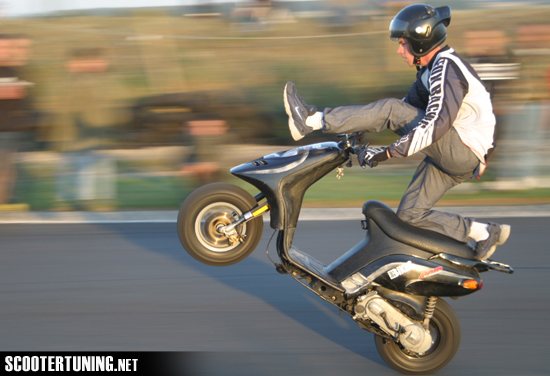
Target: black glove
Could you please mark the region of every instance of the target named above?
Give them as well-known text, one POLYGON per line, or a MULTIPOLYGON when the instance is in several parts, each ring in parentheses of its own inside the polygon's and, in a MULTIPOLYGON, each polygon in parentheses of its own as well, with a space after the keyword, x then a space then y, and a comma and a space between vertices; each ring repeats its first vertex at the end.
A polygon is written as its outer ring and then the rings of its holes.
POLYGON ((361 149, 357 155, 358 161, 361 167, 364 168, 368 165, 371 168, 376 167, 380 161, 382 162, 388 159, 386 148, 381 148, 368 147, 361 149))

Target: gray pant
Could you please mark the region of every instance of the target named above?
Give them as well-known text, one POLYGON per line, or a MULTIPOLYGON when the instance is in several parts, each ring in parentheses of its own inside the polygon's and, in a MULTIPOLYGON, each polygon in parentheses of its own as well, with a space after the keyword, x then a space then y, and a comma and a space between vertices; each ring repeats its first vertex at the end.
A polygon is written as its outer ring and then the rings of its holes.
MULTIPOLYGON (((479 160, 471 150, 463 144, 455 128, 451 128, 441 139, 421 151, 426 156, 417 169, 408 188, 405 193, 398 208, 397 215, 403 220, 415 226, 437 232, 466 243, 469 239, 469 232, 473 218, 465 218, 455 214, 431 210, 434 205, 448 190, 464 181, 472 175, 479 164, 479 160)), ((358 131, 371 132, 379 132, 388 128, 401 136, 410 132, 424 116, 424 111, 416 108, 400 100, 391 98, 382 100, 363 106, 348 106, 324 110, 324 131, 330 133, 349 133, 358 131)))

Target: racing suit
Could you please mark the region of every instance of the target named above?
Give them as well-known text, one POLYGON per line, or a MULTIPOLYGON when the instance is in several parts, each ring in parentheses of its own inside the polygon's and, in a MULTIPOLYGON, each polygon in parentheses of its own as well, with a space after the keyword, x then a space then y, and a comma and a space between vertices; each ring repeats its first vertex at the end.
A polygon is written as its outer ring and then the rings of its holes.
POLYGON ((401 201, 397 213, 401 219, 415 226, 438 232, 462 242, 468 242, 472 219, 453 214, 431 210, 437 201, 450 189, 473 175, 477 169, 483 171, 495 144, 495 119, 489 93, 472 67, 447 46, 439 51, 428 64, 417 73, 417 78, 404 100, 384 99, 365 106, 349 106, 324 109, 323 130, 330 133, 347 133, 359 131, 376 132, 389 128, 402 137, 388 147, 391 157, 402 158, 421 152, 426 156, 417 169, 401 201))

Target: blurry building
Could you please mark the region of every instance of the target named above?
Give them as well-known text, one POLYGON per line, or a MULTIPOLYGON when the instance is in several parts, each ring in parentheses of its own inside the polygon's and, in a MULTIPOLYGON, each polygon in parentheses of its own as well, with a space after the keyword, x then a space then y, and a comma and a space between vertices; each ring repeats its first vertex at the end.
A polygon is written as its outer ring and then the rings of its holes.
POLYGON ((547 173, 545 166, 547 158, 545 145, 548 138, 547 125, 544 120, 547 116, 549 93, 545 78, 550 66, 550 24, 518 25, 514 31, 514 37, 509 44, 514 61, 520 67, 517 81, 509 86, 505 96, 495 96, 498 100, 496 106, 499 117, 499 160, 498 179, 504 181, 519 181, 525 188, 538 186, 543 175, 547 173))

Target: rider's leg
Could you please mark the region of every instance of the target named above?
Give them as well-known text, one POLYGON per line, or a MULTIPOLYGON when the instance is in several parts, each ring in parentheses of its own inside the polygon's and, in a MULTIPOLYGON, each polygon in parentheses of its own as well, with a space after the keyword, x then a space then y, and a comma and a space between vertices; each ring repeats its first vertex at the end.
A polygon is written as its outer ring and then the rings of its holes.
POLYGON ((427 155, 416 171, 408 188, 402 199, 397 214, 403 220, 415 226, 437 232, 463 242, 468 242, 473 218, 465 218, 456 214, 431 210, 433 206, 448 190, 470 177, 479 163, 479 161, 472 151, 462 143, 458 134, 452 127, 440 140, 422 151, 427 155))
POLYGON ((351 133, 359 131, 370 132, 380 132, 388 128, 391 129, 399 135, 403 136, 412 130, 424 116, 424 111, 398 99, 394 98, 387 98, 362 106, 349 106, 339 107, 332 109, 327 107, 323 112, 323 131, 329 133, 351 133))
POLYGON ((434 231, 463 242, 467 242, 470 227, 473 220, 472 218, 464 218, 456 214, 442 212, 431 210, 437 201, 444 195, 446 191, 460 183, 433 164, 429 157, 426 157, 419 166, 407 190, 402 199, 397 212, 398 217, 408 223, 417 227, 434 231))
POLYGON ((318 112, 316 107, 308 104, 298 95, 295 85, 289 81, 285 86, 283 98, 286 112, 289 118, 289 127, 292 137, 297 140, 316 130, 322 130, 329 133, 351 133, 360 131, 369 132, 379 132, 389 128, 395 131, 398 135, 403 136, 412 130, 424 116, 424 111, 408 104, 399 99, 391 98, 381 100, 362 106, 348 106, 333 108, 327 108, 322 112, 318 112))

